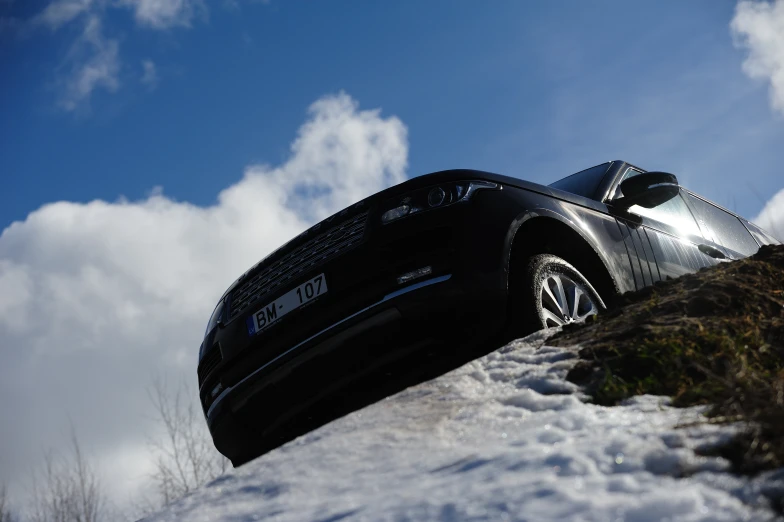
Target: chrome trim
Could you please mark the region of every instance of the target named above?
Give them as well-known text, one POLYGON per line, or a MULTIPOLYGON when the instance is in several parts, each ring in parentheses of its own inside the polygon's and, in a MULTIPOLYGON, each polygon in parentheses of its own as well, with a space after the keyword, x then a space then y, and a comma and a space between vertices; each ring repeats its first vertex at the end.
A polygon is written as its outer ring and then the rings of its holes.
POLYGON ((492 189, 494 190, 499 188, 499 185, 497 183, 478 180, 470 181, 466 192, 457 202, 465 201, 469 201, 472 195, 477 191, 483 189, 492 189))
POLYGON ((380 301, 345 319, 344 320, 348 319, 360 313, 398 296, 426 286, 443 282, 451 278, 451 274, 441 276, 422 281, 397 290, 388 294, 380 301))
POLYGON ((285 356, 316 338, 335 328, 343 323, 352 319, 399 296, 427 286, 447 281, 451 278, 451 273, 416 283, 397 290, 386 295, 379 301, 362 309, 327 327, 289 349, 257 369, 233 386, 225 388, 212 403, 206 414, 208 420, 214 409, 222 400, 226 395, 281 358, 285 356))

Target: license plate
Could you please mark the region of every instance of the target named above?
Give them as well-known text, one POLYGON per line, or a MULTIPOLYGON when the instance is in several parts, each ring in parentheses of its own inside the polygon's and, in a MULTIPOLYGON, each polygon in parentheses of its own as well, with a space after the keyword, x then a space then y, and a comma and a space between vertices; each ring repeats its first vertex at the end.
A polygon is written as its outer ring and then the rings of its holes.
POLYGON ((262 307, 246 320, 248 331, 251 336, 256 334, 271 326, 289 312, 302 306, 327 292, 327 286, 324 274, 320 274, 286 293, 262 307))

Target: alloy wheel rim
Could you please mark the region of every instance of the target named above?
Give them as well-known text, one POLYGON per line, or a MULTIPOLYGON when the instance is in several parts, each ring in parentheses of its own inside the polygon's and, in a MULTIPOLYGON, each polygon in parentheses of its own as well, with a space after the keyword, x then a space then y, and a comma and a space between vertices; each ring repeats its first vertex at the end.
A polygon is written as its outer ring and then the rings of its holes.
POLYGON ((547 328, 566 325, 570 323, 584 321, 587 317, 597 314, 598 310, 585 286, 562 274, 548 274, 543 283, 540 295, 543 317, 547 328))

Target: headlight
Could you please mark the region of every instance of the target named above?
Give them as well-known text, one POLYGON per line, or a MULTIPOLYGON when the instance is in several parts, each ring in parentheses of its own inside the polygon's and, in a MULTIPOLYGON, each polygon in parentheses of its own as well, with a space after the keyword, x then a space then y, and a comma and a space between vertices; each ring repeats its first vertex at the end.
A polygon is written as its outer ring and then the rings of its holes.
POLYGON ((385 212, 382 216, 382 222, 385 223, 398 219, 406 215, 410 212, 410 208, 407 204, 403 204, 396 207, 385 212))
POLYGON ((414 191, 388 201, 386 206, 387 210, 380 216, 383 225, 406 216, 432 209, 442 207, 459 202, 468 201, 474 192, 481 189, 498 189, 498 184, 485 181, 462 181, 460 182, 450 182, 428 187, 414 191))
POLYGON ((218 324, 222 317, 224 306, 224 300, 221 300, 217 305, 214 310, 210 318, 205 332, 205 336, 218 324))
POLYGON ((445 202, 446 198, 446 194, 445 190, 441 187, 434 187, 428 194, 428 205, 431 207, 436 207, 440 205, 445 202))

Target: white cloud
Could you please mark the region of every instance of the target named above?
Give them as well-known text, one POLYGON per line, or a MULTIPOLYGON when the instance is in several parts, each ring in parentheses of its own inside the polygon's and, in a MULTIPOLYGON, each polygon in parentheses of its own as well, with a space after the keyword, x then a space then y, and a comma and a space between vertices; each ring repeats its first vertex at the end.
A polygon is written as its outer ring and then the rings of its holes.
POLYGON ((141 62, 143 71, 142 76, 140 80, 142 84, 146 85, 150 90, 156 89, 159 79, 157 73, 157 69, 155 64, 152 60, 146 59, 141 62))
MULTIPOLYGON (((55 0, 26 22, 30 27, 45 26, 55 31, 68 24, 84 20, 84 30, 72 45, 65 62, 57 69, 57 82, 62 88, 58 105, 67 111, 74 111, 89 104, 92 93, 99 88, 113 93, 120 88, 120 65, 118 40, 104 37, 102 32, 103 18, 108 8, 132 8, 137 25, 159 30, 163 30, 179 26, 188 28, 195 17, 207 17, 207 8, 204 0, 55 0)), ((150 89, 155 88, 158 80, 154 62, 145 59, 142 63, 143 70, 142 83, 150 89)), ((7 26, 13 29, 13 19, 2 19, 0 23, 0 30, 7 26)))
POLYGON ((69 53, 66 66, 69 70, 63 81, 64 88, 60 102, 61 107, 68 111, 73 111, 89 100, 94 90, 100 87, 112 93, 119 88, 119 75, 120 67, 118 55, 118 42, 113 39, 107 39, 103 36, 101 19, 95 15, 87 17, 83 31, 79 39, 73 44, 69 53))
POLYGON ((105 478, 130 477, 128 485, 112 483, 113 491, 138 482, 138 470, 147 468, 135 458, 119 458, 118 447, 135 456, 145 448, 145 433, 152 429, 145 389, 154 374, 195 376, 197 352, 206 321, 218 297, 232 280, 270 251, 320 219, 365 196, 404 179, 407 162, 406 128, 396 117, 382 118, 378 111, 361 111, 349 96, 342 94, 320 99, 310 107, 309 116, 292 145, 290 158, 279 166, 253 165, 246 169, 242 180, 220 192, 214 205, 205 208, 169 199, 159 191, 138 202, 51 203, 5 229, 0 237, 0 383, 0 418, 14 421, 0 422, 0 483, 24 481, 27 469, 40 460, 40 448, 58 443, 70 416, 86 448, 99 457, 105 478))
POLYGON ((759 214, 751 221, 772 234, 781 241, 784 241, 784 189, 782 189, 771 198, 765 205, 759 214))
POLYGON ((736 46, 747 49, 749 54, 743 64, 743 70, 749 77, 770 80, 770 97, 772 107, 784 114, 784 0, 777 0, 773 2, 744 0, 738 3, 731 27, 736 46))
POLYGON ((189 27, 193 19, 198 16, 206 16, 207 8, 203 0, 122 0, 123 4, 134 9, 136 21, 141 25, 156 29, 164 29, 177 26, 189 27))
POLYGON ((92 4, 92 0, 59 0, 51 3, 40 13, 33 18, 32 22, 35 24, 42 24, 47 26, 53 30, 57 30, 62 26, 70 22, 89 9, 92 4))
POLYGON ((223 0, 223 5, 224 9, 225 9, 232 12, 238 12, 240 9, 240 5, 238 1, 239 0, 223 0))

